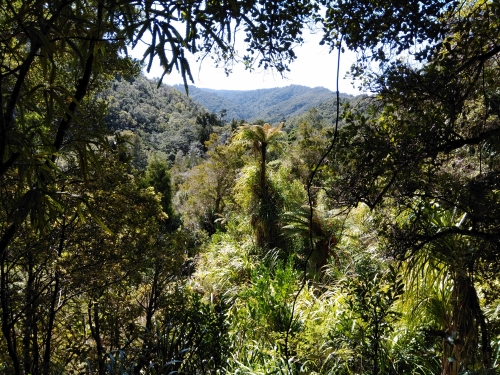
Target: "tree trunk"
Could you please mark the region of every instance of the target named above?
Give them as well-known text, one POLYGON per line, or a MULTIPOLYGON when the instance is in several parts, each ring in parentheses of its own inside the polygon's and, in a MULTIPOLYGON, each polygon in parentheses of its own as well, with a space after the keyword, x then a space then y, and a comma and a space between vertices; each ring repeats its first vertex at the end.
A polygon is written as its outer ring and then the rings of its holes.
POLYGON ((14 375, 21 375, 21 366, 19 356, 17 350, 14 333, 12 329, 11 318, 12 315, 8 290, 8 277, 5 265, 7 254, 8 253, 4 252, 0 254, 0 294, 2 313, 2 333, 7 344, 7 349, 13 365, 14 375))
POLYGON ((37 374, 38 348, 38 344, 35 340, 34 333, 35 329, 34 328, 37 323, 36 320, 35 293, 34 288, 34 261, 32 256, 30 253, 27 257, 28 267, 27 283, 25 293, 25 316, 24 333, 23 342, 24 358, 23 365, 25 374, 37 374))
POLYGON ((56 304, 60 288, 59 287, 59 275, 56 270, 54 290, 52 294, 51 303, 48 320, 48 323, 45 342, 45 349, 43 363, 42 367, 43 369, 43 375, 49 375, 50 373, 51 344, 54 324, 57 307, 56 304))
POLYGON ((264 199, 267 197, 267 188, 266 173, 267 143, 263 142, 261 142, 261 157, 260 178, 260 190, 261 198, 264 199))
POLYGON ((105 372, 104 349, 101 338, 100 333, 99 307, 98 303, 94 304, 90 303, 88 310, 88 316, 90 329, 94 340, 96 344, 97 353, 98 369, 98 375, 105 375, 105 372), (95 321, 92 324, 92 318, 95 321), (91 313, 93 308, 93 314, 91 313))
POLYGON ((457 375, 459 371, 464 370, 476 364, 479 347, 479 335, 481 335, 481 359, 484 369, 491 369, 491 357, 490 336, 473 281, 466 271, 460 271, 455 273, 454 281, 453 298, 454 307, 452 318, 452 326, 447 329, 446 334, 447 336, 443 342, 442 375, 457 375))

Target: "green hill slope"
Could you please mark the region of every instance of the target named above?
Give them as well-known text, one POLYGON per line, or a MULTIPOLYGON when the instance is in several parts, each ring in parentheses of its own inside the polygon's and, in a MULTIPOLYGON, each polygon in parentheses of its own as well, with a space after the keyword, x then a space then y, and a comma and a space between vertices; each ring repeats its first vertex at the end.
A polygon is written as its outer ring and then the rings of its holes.
MULTIPOLYGON (((267 122, 274 123, 286 120, 292 117, 298 116, 306 112, 312 107, 318 106, 335 98, 335 93, 325 88, 319 87, 312 88, 298 85, 293 85, 285 87, 279 88, 252 90, 219 90, 200 88, 193 86, 189 87, 189 96, 212 112, 219 113, 223 110, 227 110, 226 119, 244 120, 251 122, 261 119, 267 122)), ((342 98, 353 98, 350 95, 342 94, 342 98)), ((182 90, 182 86, 177 86, 178 90, 182 90)))
POLYGON ((143 155, 142 160, 144 165, 146 156, 152 152, 161 153, 172 162, 180 150, 183 154, 202 149, 200 134, 201 130, 196 118, 207 112, 202 106, 173 87, 164 85, 157 89, 156 83, 142 76, 131 81, 119 80, 114 81, 109 89, 101 95, 108 103, 108 110, 107 123, 111 131, 122 131, 138 135, 138 139, 134 138, 136 152, 143 155))

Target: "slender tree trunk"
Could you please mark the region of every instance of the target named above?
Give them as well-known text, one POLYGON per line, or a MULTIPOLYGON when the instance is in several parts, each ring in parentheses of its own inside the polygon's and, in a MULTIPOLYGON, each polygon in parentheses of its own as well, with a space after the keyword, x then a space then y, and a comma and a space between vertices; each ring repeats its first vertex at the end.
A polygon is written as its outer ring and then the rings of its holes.
POLYGON ((99 306, 98 303, 94 304, 90 303, 88 310, 88 316, 90 329, 94 340, 96 344, 97 355, 98 365, 98 375, 105 375, 104 349, 101 338, 100 331, 99 306), (93 309, 93 314, 91 313, 93 309))
POLYGON ((35 341, 33 335, 36 322, 35 292, 34 289, 34 260, 31 253, 27 256, 28 268, 27 283, 25 293, 25 319, 23 343, 24 355, 23 367, 26 374, 36 374, 37 370, 35 364, 38 360, 38 345, 35 341))
MULTIPOLYGON (((155 265, 155 272, 150 294, 150 295, 146 309, 146 327, 150 333, 153 329, 152 320, 157 308, 158 299, 160 294, 160 290, 161 288, 159 278, 160 278, 161 266, 158 260, 155 265)), ((142 347, 142 353, 135 366, 133 372, 134 375, 140 374, 143 368, 147 365, 150 358, 150 349, 148 340, 144 340, 142 347)))
POLYGON ((21 375, 21 366, 19 356, 17 350, 14 334, 12 330, 11 317, 12 313, 10 303, 10 298, 8 290, 8 275, 6 271, 6 262, 7 252, 0 253, 0 293, 2 313, 2 333, 6 342, 8 353, 12 361, 14 375, 21 375))
MULTIPOLYGON (((57 304, 58 298, 61 290, 60 287, 60 275, 58 270, 56 267, 54 280, 55 280, 53 292, 51 297, 51 301, 48 320, 48 325, 46 330, 45 347, 43 362, 42 367, 43 375, 50 375, 50 362, 52 346, 51 345, 54 325, 55 321, 56 313, 58 309, 57 304)), ((66 221, 63 215, 63 218, 57 253, 57 257, 59 258, 63 252, 66 235, 66 221)))
POLYGON ((482 359, 483 365, 485 369, 491 369, 493 365, 492 362, 492 350, 491 345, 489 328, 487 326, 486 320, 484 315, 479 305, 479 300, 476 293, 476 301, 480 314, 478 318, 479 319, 479 323, 481 330, 482 354, 482 359))
POLYGON ((57 308, 56 304, 60 290, 59 282, 60 284, 59 274, 56 270, 54 289, 52 294, 51 303, 48 320, 48 325, 46 331, 45 348, 42 369, 44 375, 49 375, 50 373, 51 344, 54 324, 57 308))
POLYGON ((374 330, 374 335, 373 340, 374 338, 373 349, 373 375, 379 375, 379 347, 380 343, 379 330, 379 321, 377 316, 376 319, 374 330))
POLYGON ((152 321, 157 306, 157 302, 159 295, 159 290, 158 292, 159 287, 158 282, 159 284, 159 277, 160 267, 158 263, 155 266, 155 271, 149 299, 148 302, 146 314, 146 327, 150 332, 153 326, 152 321))

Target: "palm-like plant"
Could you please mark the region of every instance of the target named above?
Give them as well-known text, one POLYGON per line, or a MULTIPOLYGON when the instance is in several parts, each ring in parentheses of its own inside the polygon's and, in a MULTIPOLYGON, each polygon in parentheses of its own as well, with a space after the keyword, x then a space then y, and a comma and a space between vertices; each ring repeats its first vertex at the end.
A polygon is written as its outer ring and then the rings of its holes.
MULTIPOLYGON (((450 283, 452 288, 449 301, 452 305, 436 310, 436 301, 430 300, 424 303, 427 307, 427 311, 440 312, 433 319, 437 327, 432 327, 432 331, 442 337, 443 344, 442 361, 442 375, 456 375, 461 370, 468 370, 477 366, 475 362, 479 359, 482 363, 482 367, 486 369, 491 368, 491 349, 489 339, 489 330, 486 324, 486 320, 480 304, 474 281, 474 273, 480 260, 474 253, 474 249, 481 245, 470 238, 458 234, 440 235, 451 228, 460 228, 466 220, 466 215, 456 208, 452 209, 441 208, 438 204, 423 204, 415 218, 410 217, 409 221, 422 227, 427 237, 432 239, 410 256, 407 268, 413 272, 412 276, 418 278, 434 277, 434 283, 450 283)), ((428 283, 420 281, 407 286, 419 287, 428 283)))
POLYGON ((259 187, 262 195, 265 195, 267 185, 266 174, 267 152, 268 148, 279 144, 278 140, 280 135, 282 135, 282 128, 284 124, 283 122, 276 127, 271 126, 268 122, 263 125, 244 125, 238 128, 232 142, 241 143, 247 145, 251 145, 255 154, 260 156, 259 171, 259 187))
MULTIPOLYGON (((279 145, 279 137, 282 133, 283 122, 278 127, 274 127, 267 123, 263 125, 245 125, 238 128, 233 139, 233 144, 251 145, 255 154, 259 156, 258 171, 258 180, 252 184, 253 206, 251 209, 251 224, 254 231, 258 246, 273 248, 277 243, 277 237, 279 236, 276 225, 279 215, 276 193, 271 188, 266 174, 267 156, 267 152, 270 147, 275 147, 279 145)), ((251 177, 248 181, 252 181, 251 177)))
POLYGON ((336 266, 339 271, 341 267, 339 255, 334 249, 338 242, 338 239, 335 233, 335 229, 332 224, 328 222, 324 215, 318 209, 314 209, 312 215, 312 222, 310 222, 310 206, 304 205, 295 208, 283 214, 286 224, 283 228, 289 236, 298 236, 308 240, 312 234, 312 240, 314 244, 314 248, 311 258, 314 262, 316 272, 322 270, 327 264, 327 260, 332 255, 336 266))

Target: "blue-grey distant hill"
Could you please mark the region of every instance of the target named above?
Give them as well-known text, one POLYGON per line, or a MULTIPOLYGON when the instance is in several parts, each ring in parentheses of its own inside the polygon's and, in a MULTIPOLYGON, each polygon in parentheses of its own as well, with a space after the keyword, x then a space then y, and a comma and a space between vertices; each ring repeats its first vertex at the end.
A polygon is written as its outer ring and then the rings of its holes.
MULTIPOLYGON (((203 88, 198 88, 194 86, 189 86, 189 96, 195 101, 201 104, 213 113, 219 114, 222 110, 226 110, 226 120, 236 119, 251 122, 258 120, 263 120, 270 123, 280 122, 292 117, 301 115, 306 112, 312 107, 318 106, 335 98, 335 93, 323 87, 318 87, 312 88, 299 85, 291 85, 286 87, 278 88, 251 90, 219 90, 203 88)), ((184 92, 184 88, 181 84, 176 86, 179 91, 184 92)), ((345 94, 341 94, 343 98, 352 98, 352 96, 345 94)))

